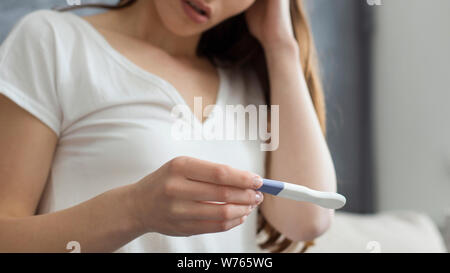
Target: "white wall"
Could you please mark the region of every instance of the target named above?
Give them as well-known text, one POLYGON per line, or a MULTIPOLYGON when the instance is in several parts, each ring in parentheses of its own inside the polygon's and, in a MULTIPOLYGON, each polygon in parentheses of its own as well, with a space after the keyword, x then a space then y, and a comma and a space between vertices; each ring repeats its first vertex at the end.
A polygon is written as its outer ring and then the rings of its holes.
POLYGON ((450 209, 450 0, 382 0, 383 6, 375 7, 377 31, 375 41, 374 71, 375 75, 374 104, 374 122, 377 190, 377 205, 379 210, 400 209, 413 209, 428 213, 441 225, 444 221, 444 214, 450 209))

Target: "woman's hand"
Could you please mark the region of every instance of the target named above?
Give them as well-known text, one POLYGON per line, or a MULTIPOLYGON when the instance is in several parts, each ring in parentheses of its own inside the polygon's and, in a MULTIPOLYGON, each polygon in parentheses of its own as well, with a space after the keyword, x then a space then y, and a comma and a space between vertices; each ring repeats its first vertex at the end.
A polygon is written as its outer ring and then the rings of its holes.
POLYGON ((254 4, 247 10, 246 15, 247 21, 251 34, 256 37, 266 50, 277 49, 286 45, 291 46, 298 46, 294 34, 290 11, 290 0, 256 0, 254 4))
POLYGON ((168 162, 156 171, 135 184, 134 194, 136 213, 144 232, 156 232, 172 236, 188 236, 197 234, 219 232, 228 230, 242 223, 247 215, 258 205, 262 202, 263 194, 255 190, 263 184, 259 179, 249 172, 237 170, 227 166, 208 162, 188 157, 178 157, 168 162), (225 202, 219 204, 211 202, 225 202))

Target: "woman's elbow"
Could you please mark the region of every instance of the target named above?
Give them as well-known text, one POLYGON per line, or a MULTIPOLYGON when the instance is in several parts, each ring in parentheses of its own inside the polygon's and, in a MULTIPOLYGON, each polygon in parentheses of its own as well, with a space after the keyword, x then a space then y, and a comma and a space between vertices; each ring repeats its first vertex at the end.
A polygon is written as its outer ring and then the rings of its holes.
POLYGON ((307 222, 303 222, 301 225, 297 225, 302 228, 297 228, 296 231, 286 237, 294 241, 311 241, 319 237, 329 230, 330 227, 334 218, 334 210, 325 209, 321 209, 320 208, 321 212, 316 214, 315 216, 310 218, 307 222))

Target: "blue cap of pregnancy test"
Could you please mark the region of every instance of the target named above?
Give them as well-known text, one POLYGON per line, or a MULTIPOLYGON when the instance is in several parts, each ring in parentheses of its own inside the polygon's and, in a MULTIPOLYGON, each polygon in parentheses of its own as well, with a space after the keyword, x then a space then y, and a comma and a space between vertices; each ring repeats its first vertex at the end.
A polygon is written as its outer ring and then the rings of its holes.
POLYGON ((263 181, 263 186, 262 186, 256 190, 273 195, 278 195, 284 188, 284 183, 283 183, 279 181, 267 179, 262 179, 263 181))

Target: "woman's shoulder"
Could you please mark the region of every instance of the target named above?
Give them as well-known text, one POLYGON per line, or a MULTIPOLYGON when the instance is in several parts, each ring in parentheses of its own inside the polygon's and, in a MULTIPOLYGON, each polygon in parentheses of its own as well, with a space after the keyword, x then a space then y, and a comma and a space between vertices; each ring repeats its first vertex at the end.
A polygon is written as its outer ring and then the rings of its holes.
POLYGON ((29 13, 21 18, 13 27, 3 43, 2 44, 0 50, 0 58, 3 62, 7 56, 11 56, 15 58, 22 58, 25 53, 31 52, 42 51, 43 45, 47 45, 48 41, 52 41, 52 31, 51 25, 49 22, 49 15, 53 17, 53 13, 45 10, 40 10, 29 13))
POLYGON ((42 10, 37 10, 29 13, 22 17, 14 27, 13 30, 20 30, 20 31, 30 35, 43 36, 41 35, 47 33, 51 30, 53 30, 60 25, 64 16, 59 12, 53 10, 41 9, 42 10))
POLYGON ((9 36, 15 36, 26 39, 27 42, 47 42, 49 38, 54 40, 55 36, 68 35, 73 24, 70 17, 71 15, 53 10, 45 9, 41 9, 29 13, 24 16, 16 23, 11 31, 9 36))
POLYGON ((22 58, 19 53, 26 51, 29 57, 34 58, 44 55, 52 60, 63 54, 72 54, 79 46, 83 32, 79 30, 81 27, 74 14, 46 9, 42 9, 28 13, 16 22, 0 48, 0 60, 9 55, 14 55, 18 58, 22 58))

